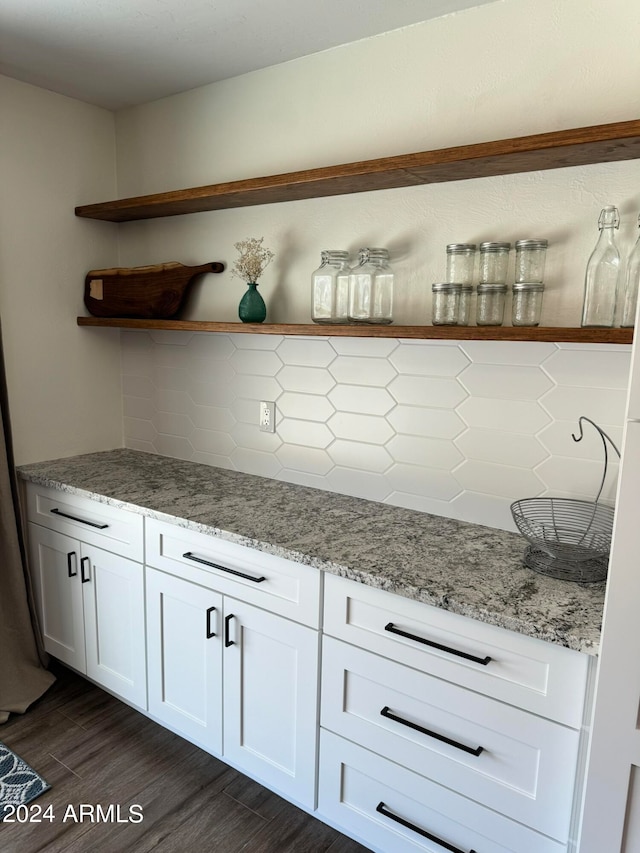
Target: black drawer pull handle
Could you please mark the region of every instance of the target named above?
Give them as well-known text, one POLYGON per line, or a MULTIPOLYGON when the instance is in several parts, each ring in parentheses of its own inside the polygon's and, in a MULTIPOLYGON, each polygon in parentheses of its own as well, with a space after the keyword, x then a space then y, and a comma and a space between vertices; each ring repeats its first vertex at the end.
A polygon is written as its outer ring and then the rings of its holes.
POLYGON ((77 576, 77 567, 75 571, 73 570, 74 566, 71 563, 76 561, 71 559, 76 557, 76 551, 71 551, 73 552, 68 552, 67 556, 68 576, 70 578, 77 576))
POLYGON ((385 627, 385 631, 387 631, 424 644, 442 651, 449 653, 485 666, 493 659, 489 656, 482 658, 467 653, 435 642, 404 631, 398 628, 390 621, 385 627))
POLYGON ((473 748, 464 744, 421 726, 396 715, 392 712, 387 705, 379 713, 385 717, 424 734, 475 756, 479 756, 485 749, 480 746, 473 748))
POLYGON ((109 524, 101 524, 77 517, 66 513, 56 508, 50 509, 50 513, 75 521, 88 525, 101 530, 109 527, 109 524))
POLYGON ((83 557, 80 562, 80 566, 81 580, 82 583, 88 583, 91 579, 88 572, 85 577, 85 563, 89 563, 89 557, 83 557))
MULTIPOLYGON (((452 845, 401 817, 388 810, 383 801, 376 806, 376 811, 386 817, 408 828, 444 848, 452 853, 466 853, 459 848, 452 845)), ((472 848, 468 853, 477 853, 472 848)))
POLYGON ((234 614, 230 614, 225 617, 225 627, 224 644, 227 648, 235 644, 235 641, 229 639, 229 632, 230 620, 234 618, 234 614))
POLYGON ((220 565, 196 556, 191 552, 187 552, 182 555, 185 558, 231 574, 253 582, 259 583, 265 581, 266 577, 263 576, 257 577, 220 565))
POLYGON ((209 639, 214 637, 217 635, 211 629, 211 613, 215 612, 216 608, 212 606, 206 610, 206 638, 209 639))

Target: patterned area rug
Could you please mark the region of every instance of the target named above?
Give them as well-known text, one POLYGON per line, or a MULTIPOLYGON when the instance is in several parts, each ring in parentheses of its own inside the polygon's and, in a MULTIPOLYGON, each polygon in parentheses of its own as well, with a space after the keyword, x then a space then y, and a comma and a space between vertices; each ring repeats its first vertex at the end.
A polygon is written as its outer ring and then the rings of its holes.
POLYGON ((0 742, 0 823, 11 814, 15 814, 15 807, 29 803, 51 787, 42 777, 5 745, 0 742))

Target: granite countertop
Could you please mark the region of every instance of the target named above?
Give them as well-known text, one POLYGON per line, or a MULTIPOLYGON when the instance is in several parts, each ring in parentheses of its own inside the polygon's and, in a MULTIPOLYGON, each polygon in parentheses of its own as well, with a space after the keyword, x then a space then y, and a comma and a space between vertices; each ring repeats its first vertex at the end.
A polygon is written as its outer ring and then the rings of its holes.
POLYGON ((150 517, 172 521, 183 527, 210 534, 507 629, 590 654, 598 653, 604 598, 604 583, 581 585, 545 577, 521 566, 525 540, 518 534, 266 478, 127 449, 118 449, 22 466, 17 470, 23 479, 135 511, 150 517))

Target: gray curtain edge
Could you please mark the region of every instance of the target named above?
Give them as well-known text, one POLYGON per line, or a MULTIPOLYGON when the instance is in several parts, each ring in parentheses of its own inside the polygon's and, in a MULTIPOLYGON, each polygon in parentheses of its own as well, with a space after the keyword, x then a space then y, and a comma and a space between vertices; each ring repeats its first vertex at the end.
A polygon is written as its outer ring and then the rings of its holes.
POLYGON ((9 413, 9 406, 0 327, 0 639, 0 723, 6 722, 11 713, 23 713, 55 682, 55 676, 46 669, 49 659, 43 647, 41 631, 38 623, 28 564, 24 518, 21 508, 20 491, 14 460, 9 413))

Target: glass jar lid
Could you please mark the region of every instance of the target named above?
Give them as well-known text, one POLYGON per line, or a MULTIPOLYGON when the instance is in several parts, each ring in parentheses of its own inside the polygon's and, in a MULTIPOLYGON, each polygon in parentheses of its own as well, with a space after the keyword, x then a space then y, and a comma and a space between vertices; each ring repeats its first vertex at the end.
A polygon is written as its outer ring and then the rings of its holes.
POLYGON ((477 286, 477 291, 479 294, 486 293, 507 293, 507 285, 500 283, 479 283, 477 286))
POLYGON ((460 243, 454 243, 446 245, 446 254, 466 253, 475 252, 477 247, 476 244, 460 243))
POLYGON ((327 254, 340 259, 345 259, 349 257, 348 251, 344 250, 328 250, 324 249, 321 254, 327 254))
POLYGON ((432 283, 432 292, 460 293, 462 289, 462 284, 458 283, 441 282, 437 283, 432 283))
POLYGON ((548 246, 548 241, 545 239, 527 239, 516 241, 515 246, 516 250, 529 249, 546 249, 548 246))
POLYGON ((544 283, 540 282, 515 282, 512 286, 514 292, 518 292, 522 291, 529 292, 538 292, 544 290, 544 283))
POLYGON ((512 245, 508 242, 484 242, 480 244, 480 251, 485 253, 488 252, 498 252, 509 251, 512 245))

